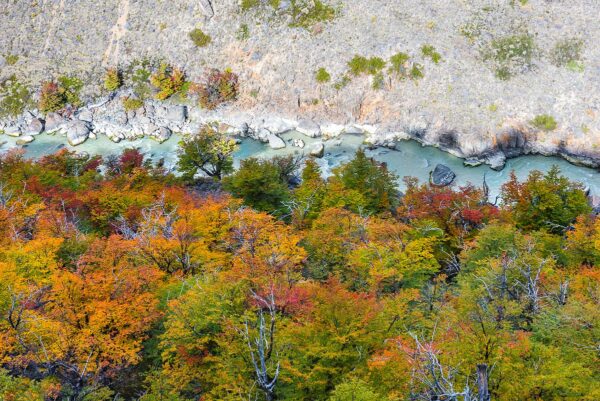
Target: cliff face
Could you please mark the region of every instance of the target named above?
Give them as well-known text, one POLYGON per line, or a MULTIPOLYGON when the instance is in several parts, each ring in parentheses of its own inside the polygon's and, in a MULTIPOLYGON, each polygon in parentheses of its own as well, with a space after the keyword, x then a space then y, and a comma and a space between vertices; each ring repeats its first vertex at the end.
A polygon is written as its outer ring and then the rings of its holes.
POLYGON ((560 154, 596 165, 600 156, 600 58, 597 0, 545 1, 374 0, 326 1, 336 11, 333 20, 322 22, 307 17, 322 3, 313 1, 207 0, 4 0, 0 6, 0 79, 15 75, 35 88, 40 82, 63 74, 77 74, 86 84, 83 93, 89 102, 101 92, 102 76, 107 66, 124 66, 144 58, 161 58, 185 69, 190 78, 199 79, 208 68, 230 68, 240 75, 241 95, 224 113, 243 112, 252 115, 275 115, 298 121, 306 118, 322 123, 376 125, 371 141, 380 145, 395 135, 442 147, 464 158, 478 156, 495 165, 504 158, 526 153, 560 154), (387 65, 368 74, 351 74, 348 63, 355 55, 381 58, 387 65), (196 27, 212 37, 207 47, 196 47, 187 35, 196 27), (539 115, 551 116, 557 127, 531 124, 539 115), (318 83, 314 72, 324 67, 332 80, 318 83), (395 71, 390 71, 395 55, 405 52, 407 59, 400 57, 395 71))

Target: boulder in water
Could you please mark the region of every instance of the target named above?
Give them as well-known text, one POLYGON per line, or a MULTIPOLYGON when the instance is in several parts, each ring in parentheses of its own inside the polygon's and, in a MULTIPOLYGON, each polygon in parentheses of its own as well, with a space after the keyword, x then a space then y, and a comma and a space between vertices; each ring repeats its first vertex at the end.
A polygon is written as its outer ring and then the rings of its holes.
POLYGON ((320 158, 324 156, 324 145, 322 142, 318 142, 313 145, 310 151, 310 155, 315 157, 320 158))
POLYGON ((45 128, 46 132, 53 132, 58 130, 66 121, 60 114, 52 112, 51 112, 46 115, 45 122, 45 128))
POLYGON ((451 185, 455 178, 456 178, 456 174, 448 167, 442 164, 437 164, 432 173, 430 179, 431 183, 436 186, 446 186, 451 185))
POLYGON ((74 120, 74 121, 70 123, 67 129, 67 140, 71 146, 76 146, 86 141, 88 138, 90 130, 87 124, 83 121, 78 120, 74 120))
POLYGON ((169 128, 165 127, 160 127, 151 134, 151 135, 154 139, 160 143, 164 142, 169 139, 172 133, 172 132, 169 128))
POLYGON ((268 137, 269 146, 273 149, 281 149, 286 147, 285 143, 281 138, 274 134, 270 134, 268 137))
POLYGON ((308 119, 300 120, 296 130, 301 133, 305 135, 313 138, 317 137, 321 135, 321 130, 319 125, 313 121, 308 119))
POLYGON ((37 135, 43 132, 44 130, 44 121, 38 118, 34 118, 29 122, 25 131, 26 136, 27 135, 37 135))
POLYGON ((30 135, 24 135, 20 137, 19 138, 16 142, 17 145, 23 145, 31 142, 34 141, 34 136, 30 135))

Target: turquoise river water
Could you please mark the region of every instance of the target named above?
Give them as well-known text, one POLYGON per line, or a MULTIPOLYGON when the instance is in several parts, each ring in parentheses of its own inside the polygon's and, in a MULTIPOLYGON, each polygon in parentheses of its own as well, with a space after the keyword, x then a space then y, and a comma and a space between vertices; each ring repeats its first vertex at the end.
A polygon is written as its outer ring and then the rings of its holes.
MULTIPOLYGON (((463 160, 433 147, 424 147, 414 141, 403 141, 398 143, 396 150, 381 148, 366 151, 368 155, 380 161, 386 162, 389 168, 401 177, 412 176, 424 182, 428 180, 430 171, 439 163, 445 164, 455 172, 457 177, 454 185, 464 185, 468 183, 482 185, 484 174, 492 197, 498 195, 501 185, 508 180, 510 172, 514 170, 519 178, 524 178, 533 170, 547 171, 553 164, 559 166, 563 174, 573 180, 580 181, 589 188, 592 194, 600 195, 600 173, 593 169, 573 165, 558 157, 524 156, 509 160, 502 171, 495 171, 484 165, 476 167, 467 167, 463 165, 463 160)), ((174 168, 179 138, 175 135, 161 145, 152 139, 146 138, 116 143, 101 135, 96 139, 91 139, 76 147, 69 146, 63 136, 40 134, 33 142, 23 146, 26 157, 37 158, 52 153, 64 147, 81 152, 104 155, 119 153, 124 149, 133 147, 138 148, 153 160, 163 159, 167 167, 174 168)), ((267 158, 276 155, 308 153, 311 145, 322 139, 313 139, 293 131, 280 135, 289 144, 285 149, 273 150, 266 144, 250 139, 243 139, 234 156, 235 164, 238 165, 240 160, 251 157, 267 158), (291 146, 288 142, 296 138, 302 139, 306 144, 304 150, 291 146)), ((329 175, 332 168, 352 158, 353 154, 363 143, 364 137, 360 135, 343 135, 338 138, 325 141, 325 157, 319 161, 325 175, 329 175)), ((16 138, 0 136, 0 152, 16 147, 16 138)), ((402 191, 403 183, 399 183, 402 191)))

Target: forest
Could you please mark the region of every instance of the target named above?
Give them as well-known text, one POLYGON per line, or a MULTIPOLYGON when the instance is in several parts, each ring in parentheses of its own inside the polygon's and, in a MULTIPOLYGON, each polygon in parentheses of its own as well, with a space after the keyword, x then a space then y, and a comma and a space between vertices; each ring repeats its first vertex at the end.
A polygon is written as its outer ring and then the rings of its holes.
POLYGON ((567 180, 556 167, 546 172, 534 172, 521 181, 513 173, 497 199, 490 199, 486 187, 439 187, 394 174, 359 150, 351 161, 334 169, 330 177, 324 178, 316 159, 295 157, 243 160, 237 170, 230 155, 236 145, 209 129, 181 143, 177 175, 133 148, 117 156, 89 156, 64 150, 32 161, 16 150, 0 156, 0 399, 5 401, 54 400, 83 401, 236 401, 379 401, 600 400, 600 223, 581 184, 567 180), (401 194, 397 187, 403 178, 406 189, 401 194))

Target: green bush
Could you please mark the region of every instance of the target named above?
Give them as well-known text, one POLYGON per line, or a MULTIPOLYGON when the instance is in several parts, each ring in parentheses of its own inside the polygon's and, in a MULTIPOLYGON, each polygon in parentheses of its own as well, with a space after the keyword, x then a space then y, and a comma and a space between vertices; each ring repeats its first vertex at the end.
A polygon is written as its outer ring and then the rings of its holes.
POLYGON ((116 68, 109 68, 106 72, 104 82, 104 88, 109 91, 115 91, 122 86, 122 76, 120 71, 116 68))
POLYGON ((129 97, 122 99, 123 106, 126 111, 134 111, 139 109, 144 106, 144 101, 137 98, 129 97))
POLYGON ((401 52, 394 54, 390 59, 390 65, 389 72, 398 74, 402 76, 406 75, 406 67, 410 58, 408 54, 401 52))
POLYGON ((537 48, 533 36, 529 34, 525 33, 493 39, 488 48, 483 53, 484 60, 492 63, 496 75, 499 79, 506 80, 516 74, 528 71, 532 68, 534 59, 537 53, 537 48))
POLYGON ((250 32, 249 28, 247 24, 241 24, 239 28, 237 34, 237 39, 241 41, 242 41, 246 40, 250 38, 250 32))
POLYGON ((420 79, 424 77, 424 66, 418 63, 413 63, 413 64, 409 73, 411 79, 416 80, 420 79))
POLYGON ((316 72, 315 77, 318 83, 326 83, 330 81, 331 77, 327 70, 325 68, 321 67, 316 72))
POLYGON ((333 86, 336 90, 340 90, 345 87, 350 83, 351 79, 348 75, 344 74, 333 84, 333 86))
POLYGON ((14 54, 6 54, 4 57, 7 65, 11 66, 15 65, 18 61, 19 60, 19 56, 14 54))
POLYGON ((383 74, 384 73, 379 72, 373 76, 372 84, 372 88, 376 90, 380 90, 384 88, 385 84, 385 80, 383 74))
POLYGON ((542 114, 535 117, 531 122, 532 125, 537 128, 544 131, 552 131, 556 129, 558 125, 555 119, 551 116, 546 114, 542 114))
POLYGON ((429 45, 423 45, 421 49, 422 55, 429 58, 436 64, 438 64, 442 59, 441 55, 437 52, 433 46, 429 45))
POLYGON ((550 54, 550 59, 553 64, 560 67, 564 66, 569 67, 569 65, 576 66, 581 60, 581 55, 583 48, 583 40, 576 38, 567 38, 556 43, 550 54))
POLYGON ((378 57, 374 57, 368 58, 362 56, 355 55, 352 60, 348 64, 351 73, 356 76, 363 74, 375 75, 380 72, 386 66, 386 62, 382 59, 378 57))
POLYGON ((329 21, 335 18, 336 10, 331 6, 320 0, 291 0, 291 10, 292 22, 290 25, 293 27, 299 27, 308 28, 316 23, 329 21))
POLYGON ((243 11, 247 11, 251 9, 252 8, 256 7, 260 4, 260 0, 241 0, 240 4, 241 8, 243 11))
POLYGON ((190 38, 197 47, 204 47, 208 45, 211 41, 211 37, 203 32, 201 29, 197 28, 189 32, 189 34, 188 34, 190 38))
POLYGON ((23 113, 25 109, 31 102, 31 94, 29 88, 18 80, 15 75, 0 83, 0 117, 15 117, 23 113))
POLYGON ((74 107, 80 107, 83 103, 80 97, 80 92, 83 87, 83 81, 75 76, 62 76, 58 78, 60 89, 63 92, 67 103, 74 107))

